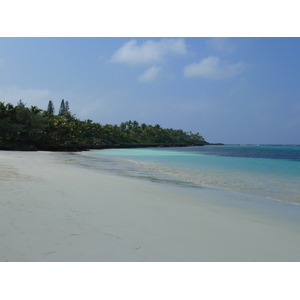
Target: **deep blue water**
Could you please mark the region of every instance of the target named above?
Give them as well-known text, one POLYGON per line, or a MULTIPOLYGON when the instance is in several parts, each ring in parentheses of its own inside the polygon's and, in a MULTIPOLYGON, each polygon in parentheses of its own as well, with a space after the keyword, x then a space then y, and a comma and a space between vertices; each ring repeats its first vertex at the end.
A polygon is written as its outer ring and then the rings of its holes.
POLYGON ((189 147, 184 150, 186 152, 195 152, 210 155, 224 156, 233 157, 242 157, 257 158, 280 159, 296 161, 300 161, 300 145, 227 145, 225 146, 214 146, 196 147, 189 147))
POLYGON ((264 197, 275 200, 300 204, 300 145, 226 145, 224 146, 212 146, 177 148, 120 149, 90 151, 85 156, 89 158, 94 166, 112 172, 124 175, 164 180, 172 180, 182 184, 188 184, 233 190, 245 194, 264 197))

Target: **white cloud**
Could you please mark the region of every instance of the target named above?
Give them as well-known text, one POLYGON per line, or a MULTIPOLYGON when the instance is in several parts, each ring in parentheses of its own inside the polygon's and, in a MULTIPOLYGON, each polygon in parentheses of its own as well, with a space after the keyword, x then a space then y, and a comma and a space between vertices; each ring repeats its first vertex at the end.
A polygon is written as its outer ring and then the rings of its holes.
POLYGON ((228 53, 228 54, 234 51, 234 46, 229 42, 229 38, 223 37, 217 37, 213 38, 209 38, 206 42, 206 45, 218 52, 228 53))
POLYGON ((181 55, 185 55, 187 52, 185 42, 183 38, 177 38, 179 39, 171 38, 166 39, 162 39, 158 41, 149 40, 142 44, 138 45, 136 40, 132 40, 126 43, 120 48, 112 55, 111 62, 121 63, 125 63, 131 65, 144 65, 162 62, 165 56, 170 54, 181 55))
POLYGON ((212 79, 216 80, 223 79, 228 79, 233 77, 241 73, 245 69, 246 65, 244 62, 240 62, 233 64, 228 63, 230 62, 222 62, 218 57, 212 56, 203 59, 198 63, 193 63, 184 67, 184 77, 202 77, 208 79, 212 79))
POLYGON ((16 105, 17 103, 20 99, 29 106, 32 105, 39 106, 40 103, 51 99, 51 92, 47 89, 33 89, 31 88, 27 89, 23 89, 17 86, 10 86, 6 87, 0 87, 0 98, 2 102, 9 103, 16 105))
POLYGON ((139 82, 150 82, 155 80, 161 72, 162 70, 162 68, 157 66, 152 66, 143 73, 138 79, 139 82))

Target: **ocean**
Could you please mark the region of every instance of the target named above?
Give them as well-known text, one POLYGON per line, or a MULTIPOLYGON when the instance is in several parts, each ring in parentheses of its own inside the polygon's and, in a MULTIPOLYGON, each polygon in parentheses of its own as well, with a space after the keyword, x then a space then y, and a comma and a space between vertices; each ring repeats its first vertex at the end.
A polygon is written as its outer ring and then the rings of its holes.
POLYGON ((246 195, 256 196, 287 203, 300 204, 300 145, 226 145, 222 146, 213 146, 169 148, 116 149, 102 150, 92 150, 77 156, 81 163, 91 168, 124 176, 129 176, 147 180, 196 188, 207 187, 230 190, 246 195))

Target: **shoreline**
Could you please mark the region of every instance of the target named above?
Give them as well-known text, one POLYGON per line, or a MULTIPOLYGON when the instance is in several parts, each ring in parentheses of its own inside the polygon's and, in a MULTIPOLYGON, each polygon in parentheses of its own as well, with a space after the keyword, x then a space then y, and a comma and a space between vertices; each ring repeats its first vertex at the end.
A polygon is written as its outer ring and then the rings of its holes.
POLYGON ((95 262, 118 261, 196 262, 251 261, 300 261, 300 224, 294 217, 274 211, 268 211, 268 207, 256 206, 255 202, 239 201, 240 195, 224 191, 218 191, 207 188, 199 189, 171 186, 108 174, 66 163, 69 155, 42 151, 34 152, 0 151, 0 201, 1 211, 0 226, 1 230, 0 251, 0 261, 91 261, 95 262))
MULTIPOLYGON (((193 177, 193 174, 182 173, 179 166, 176 170, 176 167, 168 165, 163 162, 157 161, 155 159, 145 160, 141 157, 133 157, 129 159, 121 152, 121 158, 116 155, 97 155, 97 150, 92 150, 88 152, 74 153, 75 158, 79 158, 78 161, 85 163, 87 168, 91 167, 100 171, 105 171, 127 177, 132 177, 142 179, 147 179, 159 182, 172 183, 185 186, 205 188, 213 189, 235 193, 239 193, 243 198, 243 196, 255 198, 259 198, 261 202, 270 201, 277 203, 283 203, 295 205, 300 205, 299 201, 295 201, 299 198, 286 197, 284 198, 273 189, 273 193, 254 193, 250 190, 236 189, 230 185, 226 186, 226 185, 219 186, 213 182, 213 184, 204 178, 193 177)), ((123 149, 106 149, 107 153, 114 150, 118 151, 123 149)), ((236 181, 242 178, 235 178, 236 181)), ((272 186, 268 188, 272 191, 272 186)), ((219 163, 220 167, 222 165, 220 161, 219 163)), ((153 148, 149 150, 156 150, 153 148)), ((213 181, 214 177, 210 180, 213 181)), ((159 152, 163 154, 165 152, 159 152)))
POLYGON ((187 144, 183 143, 165 143, 143 144, 105 144, 96 146, 86 145, 82 145, 75 143, 69 143, 58 145, 53 145, 38 147, 35 145, 27 144, 5 145, 0 145, 0 151, 27 151, 34 152, 38 151, 53 152, 83 152, 93 150, 119 149, 124 149, 147 148, 158 148, 181 147, 191 147, 195 146, 216 145, 225 145, 220 143, 213 144, 206 142, 204 143, 187 144))

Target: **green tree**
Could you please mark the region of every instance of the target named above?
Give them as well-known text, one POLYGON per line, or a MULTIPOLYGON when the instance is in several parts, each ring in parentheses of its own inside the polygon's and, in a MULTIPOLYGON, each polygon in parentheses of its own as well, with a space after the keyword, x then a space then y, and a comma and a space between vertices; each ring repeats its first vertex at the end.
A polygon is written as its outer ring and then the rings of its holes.
POLYGON ((15 108, 15 115, 16 123, 20 126, 19 135, 19 140, 25 143, 29 143, 38 144, 42 141, 44 137, 44 133, 47 126, 48 119, 42 112, 42 110, 35 106, 31 106, 31 108, 27 108, 25 104, 20 100, 15 108))
POLYGON ((50 100, 48 104, 47 111, 47 112, 49 116, 54 115, 55 111, 54 106, 52 101, 50 100))
POLYGON ((62 116, 66 114, 66 108, 65 104, 64 99, 62 99, 59 111, 59 115, 62 116))
POLYGON ((69 112, 69 103, 67 100, 65 103, 65 114, 69 112))

